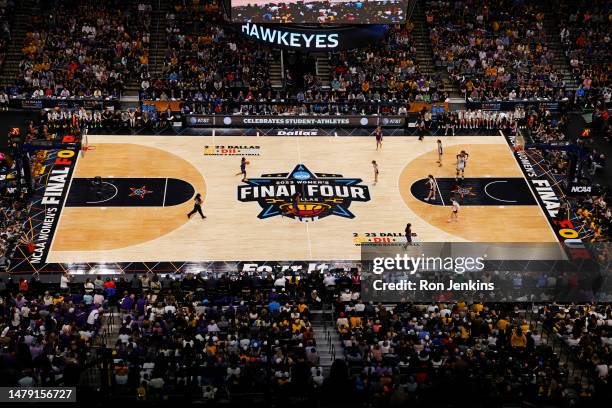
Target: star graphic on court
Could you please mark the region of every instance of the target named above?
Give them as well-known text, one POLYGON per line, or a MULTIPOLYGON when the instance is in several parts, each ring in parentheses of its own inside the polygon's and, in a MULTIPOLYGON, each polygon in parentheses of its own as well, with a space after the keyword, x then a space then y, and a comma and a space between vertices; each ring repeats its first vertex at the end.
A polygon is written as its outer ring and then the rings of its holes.
POLYGON ((455 186, 455 188, 451 191, 452 193, 461 195, 461 197, 468 196, 476 196, 476 193, 472 192, 473 187, 469 187, 455 186))
POLYGON ((148 190, 147 191, 146 186, 143 186, 138 188, 132 187, 130 187, 131 192, 129 195, 130 197, 137 196, 143 199, 146 194, 150 194, 154 191, 148 190))

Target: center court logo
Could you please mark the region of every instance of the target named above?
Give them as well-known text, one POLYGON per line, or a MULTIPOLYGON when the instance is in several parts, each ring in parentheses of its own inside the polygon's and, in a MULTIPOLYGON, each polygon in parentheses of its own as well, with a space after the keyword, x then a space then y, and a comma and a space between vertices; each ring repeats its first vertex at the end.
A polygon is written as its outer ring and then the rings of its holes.
POLYGON ((311 222, 332 215, 348 218, 356 217, 349 209, 352 202, 357 201, 366 202, 370 200, 370 194, 367 186, 358 184, 363 180, 356 178, 344 178, 341 174, 313 173, 303 164, 298 164, 291 173, 283 173, 265 174, 258 178, 251 178, 237 188, 238 200, 242 202, 258 202, 262 209, 257 218, 263 219, 275 216, 283 216, 305 222, 311 222))

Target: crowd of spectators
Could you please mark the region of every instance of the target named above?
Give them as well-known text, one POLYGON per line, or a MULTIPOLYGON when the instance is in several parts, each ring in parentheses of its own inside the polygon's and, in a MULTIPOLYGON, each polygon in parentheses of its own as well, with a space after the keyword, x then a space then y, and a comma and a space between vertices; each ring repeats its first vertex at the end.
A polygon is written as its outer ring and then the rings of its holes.
POLYGON ((130 77, 148 71, 148 52, 151 18, 151 4, 145 0, 139 3, 111 0, 102 2, 91 0, 39 0, 37 11, 33 10, 22 49, 22 59, 20 63, 20 76, 15 87, 11 88, 11 94, 37 98, 119 98, 126 82, 130 77))
POLYGON ((578 98, 601 98, 608 104, 612 94, 610 74, 612 63, 611 39, 612 35, 612 11, 610 7, 610 3, 604 0, 583 0, 574 2, 561 2, 558 12, 560 23, 560 39, 574 75, 579 84, 576 94, 578 98))
POLYGON ((154 400, 162 393, 192 395, 196 398, 213 399, 234 394, 259 393, 266 388, 278 396, 303 395, 322 381, 322 373, 309 311, 310 295, 296 277, 252 276, 190 277, 180 282, 167 277, 160 278, 154 275, 150 278, 134 276, 118 301, 122 319, 114 348, 115 380, 121 390, 132 394, 137 388, 154 400))
MULTIPOLYGON (((0 200, 0 270, 6 270, 10 264, 10 260, 12 257, 17 244, 22 237, 23 229, 23 224, 27 216, 27 200, 19 196, 16 191, 10 192, 15 187, 9 187, 6 182, 2 179, 2 197, 0 200)), ((0 161, 0 166, 5 167, 4 163, 0 161)))
POLYGON ((6 54, 8 50, 8 46, 11 39, 11 20, 15 7, 15 0, 0 0, 0 70, 3 65, 6 58, 6 54))
POLYGON ((567 347, 578 360, 581 367, 595 378, 597 387, 607 387, 610 383, 610 372, 612 368, 612 307, 608 304, 590 304, 570 305, 566 306, 553 304, 542 307, 540 311, 541 317, 546 327, 550 329, 567 347))
POLYGON ((76 132, 87 130, 88 131, 124 131, 147 130, 151 131, 170 126, 175 118, 180 119, 180 115, 169 110, 159 112, 154 109, 148 109, 144 108, 116 109, 109 107, 103 108, 87 109, 83 107, 71 109, 56 108, 41 111, 41 137, 47 139, 54 138, 59 132, 70 129, 76 132))
MULTIPOLYGON (((612 236, 612 195, 608 183, 596 183, 597 178, 601 178, 608 159, 605 154, 597 150, 592 143, 592 138, 601 136, 586 130, 574 140, 568 137, 568 129, 569 119, 567 115, 556 116, 542 107, 539 111, 532 110, 528 113, 524 131, 530 142, 542 146, 526 152, 546 169, 546 174, 556 186, 564 185, 569 171, 569 166, 573 163, 570 156, 575 155, 578 159, 579 164, 575 176, 579 184, 585 184, 593 187, 592 193, 581 196, 576 196, 572 194, 565 194, 560 189, 560 196, 564 197, 566 201, 564 208, 560 213, 560 217, 569 217, 575 220, 576 226, 582 233, 586 240, 593 242, 608 242, 612 236), (545 146, 571 144, 575 146, 574 150, 566 149, 552 149, 545 146)), ((606 126, 604 131, 610 133, 610 128, 606 126)))
POLYGON ((45 290, 38 279, 0 280, 0 368, 3 385, 22 386, 75 386, 80 383, 80 375, 86 366, 94 357, 93 348, 98 344, 97 339, 100 329, 100 321, 103 314, 103 305, 109 291, 102 287, 95 290, 70 293, 68 289, 69 276, 64 275, 58 288, 56 284, 53 291, 45 290))
MULTIPOLYGON (((40 128, 34 129, 39 133, 41 138, 48 139, 53 138, 56 131, 66 129, 82 130, 86 128, 90 130, 104 130, 123 131, 146 130, 152 131, 165 128, 176 122, 181 122, 184 115, 195 114, 220 114, 208 103, 195 100, 182 102, 178 110, 166 109, 159 110, 153 105, 144 104, 140 107, 124 109, 117 109, 113 107, 77 108, 57 108, 41 110, 40 128)), ((287 100, 281 102, 261 100, 259 104, 235 99, 217 101, 222 107, 221 114, 286 116, 293 115, 335 115, 339 114, 352 115, 372 114, 379 115, 408 115, 407 105, 401 103, 390 103, 382 101, 336 101, 302 102, 287 100)))
POLYGON ((438 90, 441 81, 434 76, 421 73, 416 58, 416 47, 413 35, 414 25, 413 21, 404 24, 392 26, 381 40, 365 48, 341 52, 335 59, 332 72, 331 91, 334 97, 347 99, 400 100, 414 102, 427 102, 444 101, 447 95, 438 90))
POLYGON ((95 347, 111 343, 110 387, 114 396, 128 395, 140 399, 155 400, 168 395, 190 396, 196 399, 212 400, 237 394, 270 392, 279 397, 305 397, 320 386, 324 380, 311 320, 311 308, 319 308, 322 301, 325 278, 329 284, 331 274, 310 274, 206 274, 179 276, 137 275, 103 279, 94 275, 77 284, 66 273, 61 277, 60 285, 42 285, 38 279, 0 282, 0 339, 5 347, 0 352, 0 368, 4 384, 21 385, 74 385, 91 359, 96 359, 99 368, 104 351, 95 347), (113 338, 99 326, 104 314, 109 316, 103 329, 113 326, 113 338))
MULTIPOLYGON (((198 101, 194 109, 225 114, 233 111, 222 100, 269 101, 279 96, 272 89, 267 67, 274 58, 272 48, 249 39, 225 20, 219 0, 169 2, 164 27, 166 36, 161 73, 153 75, 149 73, 149 53, 152 7, 151 0, 136 2, 80 0, 37 0, 28 25, 17 84, 9 89, 9 94, 39 98, 118 98, 131 78, 139 83, 141 99, 198 101)), ((572 2, 561 2, 555 12, 547 10, 555 3, 532 0, 503 0, 494 4, 484 0, 438 1, 426 1, 426 17, 435 64, 446 67, 452 79, 467 97, 476 100, 573 99, 574 93, 567 90, 562 77, 553 67, 554 52, 548 47, 544 21, 547 13, 559 15, 560 38, 580 87, 575 94, 578 98, 594 95, 609 103, 612 93, 608 76, 610 65, 610 10, 606 0, 582 1, 576 8, 572 2)), ((329 90, 312 72, 294 72, 286 65, 285 88, 299 101, 328 103, 343 100, 401 100, 423 102, 444 100, 448 95, 440 91, 441 76, 422 72, 415 58, 418 53, 412 33, 414 24, 409 21, 392 25, 381 40, 365 48, 334 53, 331 59, 331 81, 329 90)), ((3 0, 0 4, 0 62, 9 36, 8 24, 14 0, 3 0)), ((343 2, 332 5, 363 11, 373 6, 402 9, 406 6, 400 2, 343 2)), ((325 13, 316 2, 298 4, 323 18, 325 13)), ((274 7, 275 14, 298 6, 291 2, 274 7)), ((392 18, 396 13, 388 12, 384 18, 392 18)), ((294 17, 307 15, 290 13, 294 17)))
MULTIPOLYGON (((15 158, 0 152, 0 272, 8 269, 18 244, 23 239, 24 225, 27 218, 30 205, 28 198, 20 189, 17 170, 15 164, 15 158)), ((32 159, 34 164, 37 159, 35 155, 32 159)))
POLYGON ((383 0, 371 1, 363 0, 317 1, 299 2, 295 0, 289 0, 264 3, 258 1, 253 3, 249 0, 232 1, 231 13, 233 21, 243 23, 249 22, 254 23, 261 23, 334 24, 390 24, 403 22, 406 18, 407 0, 383 0))
MULTIPOLYGON (((337 109, 338 113, 346 112, 352 102, 363 103, 369 101, 419 101, 426 102, 444 100, 446 96, 437 90, 439 78, 421 73, 414 58, 415 46, 411 33, 414 26, 411 22, 391 27, 380 41, 367 48, 342 52, 332 58, 332 76, 329 89, 323 87, 318 77, 307 69, 306 63, 295 69, 287 64, 285 76, 286 92, 273 91, 268 73, 268 64, 272 58, 272 50, 267 46, 250 41, 223 21, 221 12, 216 2, 196 2, 184 4, 173 4, 167 14, 167 47, 164 53, 164 60, 161 76, 143 76, 141 82, 141 99, 186 100, 197 102, 193 107, 195 112, 216 113, 226 113, 234 111, 225 101, 242 102, 260 102, 260 106, 249 108, 255 110, 272 109, 261 102, 283 99, 295 99, 298 111, 309 110, 308 104, 324 105, 336 103, 348 104, 337 109), (203 19, 214 24, 202 24, 203 19), (306 106, 299 106, 304 101, 306 106)), ((314 112, 326 113, 324 108, 315 105, 314 112)))
MULTIPOLYGON (((560 363, 550 345, 542 344, 541 337, 514 305, 501 306, 463 303, 419 305, 413 304, 401 304, 391 307, 367 305, 362 302, 344 301, 337 310, 337 329, 343 341, 345 358, 353 374, 354 388, 360 399, 379 404, 393 400, 417 401, 429 391, 444 389, 465 404, 472 402, 495 404, 528 401, 532 403, 550 402, 561 404, 575 403, 579 397, 589 397, 592 391, 590 386, 570 376, 567 365, 560 363), (477 377, 478 384, 471 382, 477 377), (454 390, 464 390, 460 394, 454 390)), ((438 395, 439 401, 445 401, 446 395, 438 395)))
POLYGON ((268 94, 271 89, 268 73, 268 63, 271 53, 270 49, 251 41, 224 22, 222 13, 216 0, 201 2, 172 2, 166 16, 167 24, 166 28, 167 42, 160 76, 141 75, 141 99, 195 100, 209 103, 211 108, 221 112, 223 107, 219 100, 235 97, 252 100, 268 94))
POLYGON ((468 98, 480 100, 515 100, 540 98, 553 99, 566 97, 563 80, 553 67, 554 53, 548 48, 544 26, 546 3, 534 0, 505 0, 491 3, 483 0, 439 1, 427 1, 426 19, 430 29, 430 38, 436 64, 446 67, 451 77, 468 98))
POLYGON ((150 402, 178 398, 211 402, 265 394, 280 401, 300 399, 325 406, 337 403, 374 407, 451 402, 460 406, 471 402, 486 406, 526 402, 571 406, 579 402, 588 404, 598 388, 609 379, 611 311, 609 305, 545 305, 535 315, 516 304, 470 304, 460 301, 428 304, 398 303, 385 305, 361 301, 359 272, 338 269, 314 272, 202 273, 195 275, 126 275, 104 278, 92 275, 75 280, 64 274, 58 284, 41 284, 37 278, 0 281, 0 370, 5 385, 82 385, 84 372, 92 368, 103 371, 99 379, 110 396, 150 402), (317 333, 327 312, 320 311, 324 304, 333 304, 332 325, 342 345, 329 372, 322 367, 317 333), (578 379, 573 377, 574 370, 555 353, 549 339, 542 338, 542 325, 568 344, 587 374, 578 379))

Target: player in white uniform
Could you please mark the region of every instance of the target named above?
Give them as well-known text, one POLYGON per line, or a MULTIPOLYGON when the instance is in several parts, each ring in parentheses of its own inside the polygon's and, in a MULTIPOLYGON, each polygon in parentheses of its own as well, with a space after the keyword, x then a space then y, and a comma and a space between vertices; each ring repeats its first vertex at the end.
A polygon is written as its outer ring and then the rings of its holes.
POLYGON ((487 112, 487 129, 493 129, 493 112, 487 112))
POLYGON ((479 109, 476 113, 476 123, 475 121, 476 128, 481 128, 483 123, 483 111, 479 109))
POLYGON ((494 122, 493 123, 493 128, 497 129, 501 129, 503 123, 505 118, 505 113, 503 112, 499 112, 497 113, 496 113, 494 122))
POLYGON ((437 190, 437 183, 433 175, 428 175, 428 177, 427 184, 429 188, 429 192, 427 197, 423 200, 427 201, 431 200, 435 201, 436 200, 437 190))
POLYGON ((470 155, 463 150, 455 157, 457 157, 456 178, 454 179, 458 180, 460 173, 462 181, 464 178, 464 172, 467 162, 469 156, 470 155))
POLYGON ((449 219, 448 222, 457 222, 458 220, 458 212, 460 208, 460 205, 455 197, 451 198, 452 207, 452 211, 449 219))
POLYGON ((461 111, 458 112, 459 123, 458 124, 460 129, 466 128, 465 127, 465 123, 466 123, 465 119, 466 111, 461 110, 461 111))

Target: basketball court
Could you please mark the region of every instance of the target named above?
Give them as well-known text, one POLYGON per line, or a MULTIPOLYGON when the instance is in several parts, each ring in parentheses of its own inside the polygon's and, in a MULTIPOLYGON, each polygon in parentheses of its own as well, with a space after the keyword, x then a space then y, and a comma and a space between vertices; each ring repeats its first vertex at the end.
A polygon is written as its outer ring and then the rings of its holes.
POLYGON ((405 223, 411 223, 415 241, 427 242, 458 241, 489 242, 555 242, 556 238, 514 158, 512 152, 502 135, 470 137, 441 137, 445 151, 442 167, 437 164, 436 138, 386 137, 381 150, 376 151, 374 137, 308 137, 93 136, 87 139, 91 147, 76 162, 46 262, 69 263, 92 262, 270 260, 359 260, 362 242, 403 243, 405 223), (462 150, 468 151, 469 156, 463 184, 455 182, 455 157, 462 150), (186 215, 193 207, 193 195, 202 193, 205 219, 196 214, 189 220, 186 215), (458 223, 449 223, 451 195, 462 196, 458 223), (426 202, 428 173, 438 179, 439 192, 434 201, 426 202), (244 156, 249 162, 246 183, 240 180, 240 159, 244 156), (380 170, 379 181, 375 185, 372 159, 377 162, 380 170))

